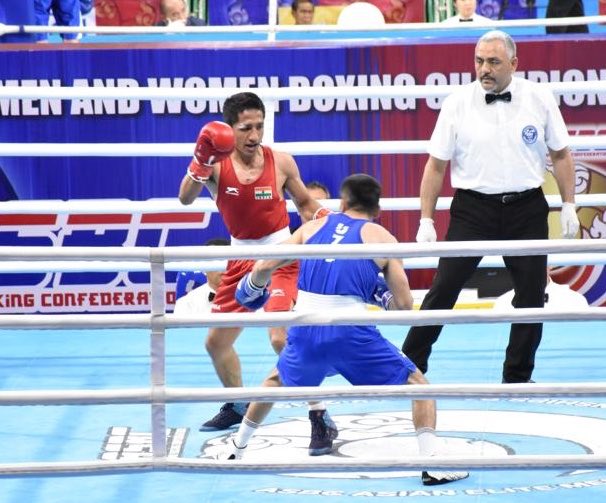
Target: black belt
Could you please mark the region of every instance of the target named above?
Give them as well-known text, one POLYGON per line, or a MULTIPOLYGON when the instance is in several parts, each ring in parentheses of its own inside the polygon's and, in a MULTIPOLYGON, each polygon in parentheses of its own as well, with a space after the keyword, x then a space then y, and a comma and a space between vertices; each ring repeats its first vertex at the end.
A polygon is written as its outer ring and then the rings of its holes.
POLYGON ((478 199, 498 201, 504 204, 509 204, 524 199, 533 195, 542 190, 538 188, 534 188, 519 192, 510 192, 494 194, 487 194, 468 189, 457 189, 460 191, 473 197, 478 199))

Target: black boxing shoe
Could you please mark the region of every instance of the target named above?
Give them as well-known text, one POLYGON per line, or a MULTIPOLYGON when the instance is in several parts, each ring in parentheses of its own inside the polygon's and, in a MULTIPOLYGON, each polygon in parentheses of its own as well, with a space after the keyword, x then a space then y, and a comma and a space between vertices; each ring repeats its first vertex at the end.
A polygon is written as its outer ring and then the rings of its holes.
POLYGON ((422 471, 422 481, 423 485, 428 486, 440 485, 464 479, 469 476, 469 472, 460 472, 438 471, 422 471))
POLYGON ((210 431, 217 431, 229 429, 238 426, 242 421, 245 415, 240 413, 235 409, 235 403, 225 403, 214 417, 204 423, 200 426, 199 431, 203 432, 210 431))

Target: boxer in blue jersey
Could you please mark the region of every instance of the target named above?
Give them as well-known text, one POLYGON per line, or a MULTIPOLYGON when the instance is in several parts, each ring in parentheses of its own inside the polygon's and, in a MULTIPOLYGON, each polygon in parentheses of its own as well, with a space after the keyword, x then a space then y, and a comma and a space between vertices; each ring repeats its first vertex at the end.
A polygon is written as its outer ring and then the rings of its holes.
MULTIPOLYGON (((288 329, 286 346, 280 354, 277 366, 264 381, 263 386, 319 386, 326 376, 340 374, 353 385, 429 384, 426 378, 404 354, 380 334, 375 326, 299 326, 288 329)), ((316 312, 320 310, 358 312, 371 302, 389 310, 412 309, 413 301, 406 275, 399 259, 391 258, 362 259, 301 259, 298 283, 299 292, 295 310, 301 312, 316 312)), ((341 212, 331 214, 321 219, 305 223, 284 243, 293 244, 312 244, 397 243, 396 238, 386 229, 372 220, 378 216, 381 187, 373 177, 361 173, 346 178, 341 187, 341 212)), ((255 309, 263 305, 269 296, 267 286, 274 270, 291 262, 287 259, 257 261, 251 272, 240 281, 235 297, 242 305, 255 309)), ((413 400, 412 414, 421 456, 437 455, 439 442, 435 433, 436 419, 435 400, 413 400)), ((222 458, 241 459, 249 439, 270 411, 273 404, 265 402, 250 403, 243 422, 222 458)), ((320 411, 316 421, 312 420, 312 444, 315 436, 330 447, 337 434, 336 426, 325 411, 320 411)), ((423 485, 438 485, 466 478, 467 472, 422 471, 423 485)))

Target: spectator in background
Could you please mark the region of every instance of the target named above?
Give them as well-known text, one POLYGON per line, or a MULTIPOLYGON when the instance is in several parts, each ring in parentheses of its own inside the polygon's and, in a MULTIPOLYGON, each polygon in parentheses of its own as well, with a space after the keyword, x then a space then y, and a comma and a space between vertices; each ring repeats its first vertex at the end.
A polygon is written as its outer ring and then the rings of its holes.
MULTIPOLYGON (((313 180, 305 184, 309 194, 315 200, 321 201, 330 199, 330 192, 327 186, 317 180, 313 180)), ((291 223, 290 228, 292 234, 300 227, 303 222, 299 215, 290 215, 290 219, 291 223)))
POLYGON ((162 18, 155 26, 169 26, 173 27, 196 26, 204 26, 205 24, 204 20, 189 14, 189 8, 186 0, 160 0, 160 10, 162 18))
POLYGON ((449 24, 456 24, 462 22, 486 22, 491 21, 491 19, 480 15, 476 13, 477 5, 477 0, 454 0, 454 4, 457 14, 442 21, 442 23, 449 24))
POLYGON ((94 5, 94 0, 80 0, 80 8, 82 24, 84 26, 96 26, 96 17, 94 5))
MULTIPOLYGON (((42 26, 49 26, 51 11, 57 26, 81 26, 81 9, 80 0, 34 0, 34 4, 36 19, 36 24, 42 26)), ((78 43, 82 34, 77 33, 63 33, 60 35, 65 43, 78 43)), ((48 42, 49 33, 40 33, 37 37, 37 42, 48 42)))
POLYGON ((292 15, 294 19, 296 25, 308 25, 313 24, 314 10, 314 3, 310 0, 293 0, 291 7, 292 15))
POLYGON ((330 193, 328 188, 322 183, 314 180, 307 183, 306 186, 311 197, 316 200, 321 200, 330 199, 330 193))
MULTIPOLYGON (((220 283, 223 271, 186 271, 178 273, 176 291, 177 289, 177 298, 174 310, 174 314, 203 314, 211 312, 212 302, 220 283), (191 282, 191 288, 188 287, 191 282)), ((229 240, 220 238, 215 238, 207 241, 204 246, 229 246, 229 240)))
MULTIPOLYGON (((549 0, 546 13, 546 18, 580 17, 584 17, 584 8, 582 0, 549 0)), ((567 25, 563 26, 546 26, 546 34, 555 33, 588 33, 589 31, 587 25, 567 25)))
MULTIPOLYGON (((546 268, 546 280, 547 282, 545 290, 544 308, 553 311, 559 311, 569 309, 582 309, 588 307, 587 299, 580 293, 572 289, 566 284, 559 284, 552 280, 550 276, 550 267, 546 268)), ((495 301, 493 308, 504 310, 510 310, 514 308, 516 303, 514 290, 511 290, 498 297, 495 301)))

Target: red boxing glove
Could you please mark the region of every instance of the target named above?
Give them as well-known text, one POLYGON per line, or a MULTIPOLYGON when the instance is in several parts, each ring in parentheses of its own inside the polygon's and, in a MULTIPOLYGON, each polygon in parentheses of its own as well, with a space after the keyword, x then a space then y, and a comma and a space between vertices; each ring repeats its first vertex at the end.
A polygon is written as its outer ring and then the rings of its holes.
POLYGON ((235 140, 233 130, 228 124, 218 121, 213 121, 203 126, 198 136, 193 158, 188 168, 188 174, 193 180, 203 183, 212 175, 212 165, 226 158, 233 152, 235 145, 235 140))
POLYGON ((200 183, 206 183, 211 175, 213 174, 213 167, 199 164, 195 157, 193 157, 188 167, 187 174, 193 181, 200 183))
POLYGON ((313 215, 312 220, 316 220, 324 217, 332 213, 334 213, 329 209, 324 207, 320 207, 315 211, 313 215))

